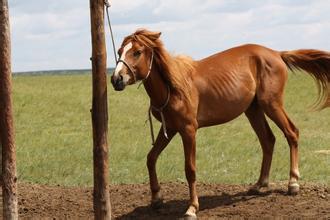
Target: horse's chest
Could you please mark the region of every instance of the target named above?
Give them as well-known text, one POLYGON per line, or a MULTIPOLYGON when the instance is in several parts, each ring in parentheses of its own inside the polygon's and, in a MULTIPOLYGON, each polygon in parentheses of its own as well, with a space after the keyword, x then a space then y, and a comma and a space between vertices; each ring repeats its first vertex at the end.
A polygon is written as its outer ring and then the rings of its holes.
POLYGON ((164 124, 165 122, 165 126, 170 129, 177 130, 179 130, 182 126, 186 119, 180 112, 177 112, 170 109, 167 109, 161 112, 153 110, 152 113, 155 118, 161 123, 164 124))

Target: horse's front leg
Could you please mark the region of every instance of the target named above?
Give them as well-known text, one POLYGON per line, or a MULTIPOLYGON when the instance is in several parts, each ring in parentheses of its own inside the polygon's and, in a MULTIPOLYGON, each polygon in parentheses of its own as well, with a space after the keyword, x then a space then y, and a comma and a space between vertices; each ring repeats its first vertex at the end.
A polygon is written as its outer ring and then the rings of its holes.
POLYGON ((163 128, 161 127, 154 145, 150 151, 149 152, 147 158, 147 164, 149 175, 151 194, 152 192, 151 205, 151 206, 155 208, 159 207, 162 203, 162 198, 160 194, 160 187, 157 176, 156 169, 156 164, 158 157, 160 154, 165 148, 176 133, 176 132, 171 130, 167 130, 168 139, 164 135, 163 128))
POLYGON ((185 214, 185 218, 190 219, 194 219, 196 218, 196 214, 199 208, 199 204, 198 199, 196 188, 196 163, 195 165, 196 157, 196 128, 193 126, 187 126, 184 131, 179 134, 181 134, 184 147, 185 163, 185 172, 187 180, 189 185, 190 199, 189 207, 185 214))

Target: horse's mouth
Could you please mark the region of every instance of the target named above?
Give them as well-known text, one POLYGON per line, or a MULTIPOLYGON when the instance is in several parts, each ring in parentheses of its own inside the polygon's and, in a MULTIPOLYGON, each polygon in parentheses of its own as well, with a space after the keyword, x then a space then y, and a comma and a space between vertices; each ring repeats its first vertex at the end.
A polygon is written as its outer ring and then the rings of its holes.
POLYGON ((123 84, 118 84, 120 85, 115 85, 113 86, 116 92, 117 91, 123 91, 125 89, 125 85, 123 84))

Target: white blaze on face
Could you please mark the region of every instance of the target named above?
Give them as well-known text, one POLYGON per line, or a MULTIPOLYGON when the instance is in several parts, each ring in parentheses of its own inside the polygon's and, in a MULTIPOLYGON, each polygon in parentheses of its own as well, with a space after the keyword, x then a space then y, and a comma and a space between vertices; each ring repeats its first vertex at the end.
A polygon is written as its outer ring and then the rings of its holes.
MULTIPOLYGON (((122 56, 121 54, 120 60, 126 61, 125 58, 127 52, 131 49, 133 45, 131 41, 130 43, 126 45, 123 49, 122 56)), ((116 67, 114 74, 114 76, 118 77, 119 73, 122 69, 124 65, 122 62, 119 62, 117 66, 116 67)))

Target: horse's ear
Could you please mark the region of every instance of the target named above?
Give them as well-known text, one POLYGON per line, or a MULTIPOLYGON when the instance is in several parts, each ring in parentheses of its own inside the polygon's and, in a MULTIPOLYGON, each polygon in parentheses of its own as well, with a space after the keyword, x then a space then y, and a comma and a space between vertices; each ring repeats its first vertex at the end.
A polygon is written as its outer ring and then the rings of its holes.
POLYGON ((160 37, 161 33, 162 32, 153 32, 151 36, 151 39, 154 41, 158 39, 160 37))

